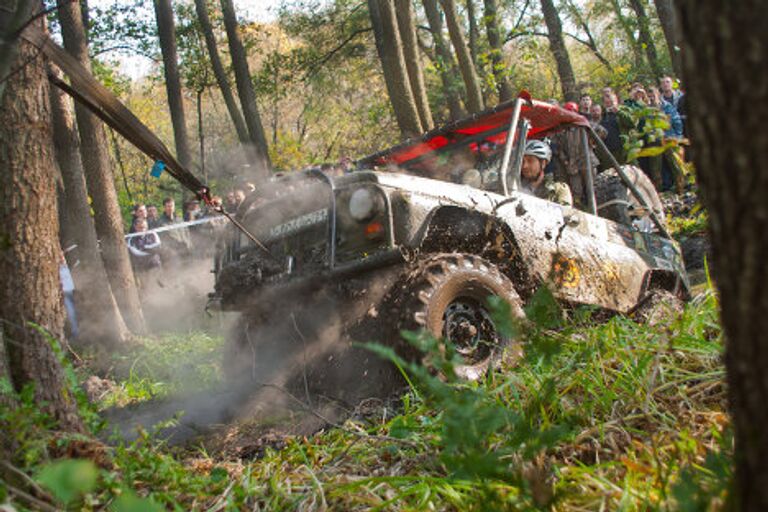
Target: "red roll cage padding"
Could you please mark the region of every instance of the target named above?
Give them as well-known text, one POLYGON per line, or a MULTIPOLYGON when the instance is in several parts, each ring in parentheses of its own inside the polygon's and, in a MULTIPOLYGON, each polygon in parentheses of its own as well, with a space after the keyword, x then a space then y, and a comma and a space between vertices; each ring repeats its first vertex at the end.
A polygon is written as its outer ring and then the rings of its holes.
MULTIPOLYGON (((416 139, 411 139, 401 144, 359 160, 358 167, 365 167, 390 164, 404 165, 429 153, 449 146, 458 145, 469 139, 467 145, 476 153, 480 142, 492 143, 500 147, 506 142, 508 129, 515 106, 515 100, 510 100, 493 108, 433 130, 416 139)), ((520 119, 527 119, 532 124, 527 138, 541 138, 570 126, 589 126, 589 121, 582 115, 542 101, 530 100, 523 104, 520 119)))

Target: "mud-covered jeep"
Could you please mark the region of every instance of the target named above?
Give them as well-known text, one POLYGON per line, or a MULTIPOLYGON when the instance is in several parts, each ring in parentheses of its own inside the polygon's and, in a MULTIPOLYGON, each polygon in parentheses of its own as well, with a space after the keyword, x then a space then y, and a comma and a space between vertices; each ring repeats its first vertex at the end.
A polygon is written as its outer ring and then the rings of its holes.
POLYGON ((233 231, 218 262, 215 301, 222 309, 242 312, 229 358, 231 367, 240 367, 258 381, 286 381, 301 374, 305 389, 318 385, 327 393, 338 384, 338 396, 363 396, 379 386, 378 374, 386 371, 371 353, 353 346, 352 341, 396 343, 398 330, 423 327, 453 343, 466 362, 458 371, 464 378, 479 378, 513 341, 501 337, 488 310, 487 298, 494 294, 510 304, 513 315, 523 316, 523 306, 539 286, 548 285, 556 298, 568 305, 590 304, 613 312, 629 313, 657 289, 685 298, 689 286, 678 246, 667 234, 656 192, 642 173, 628 166, 620 167, 583 116, 546 103, 519 98, 358 161, 356 171, 335 177, 317 170, 290 174, 262 186, 242 203, 236 215, 249 234, 233 231), (579 130, 586 156, 583 209, 560 205, 520 192, 523 149, 527 140, 549 137, 563 130, 579 130), (595 153, 608 171, 593 175, 595 153))

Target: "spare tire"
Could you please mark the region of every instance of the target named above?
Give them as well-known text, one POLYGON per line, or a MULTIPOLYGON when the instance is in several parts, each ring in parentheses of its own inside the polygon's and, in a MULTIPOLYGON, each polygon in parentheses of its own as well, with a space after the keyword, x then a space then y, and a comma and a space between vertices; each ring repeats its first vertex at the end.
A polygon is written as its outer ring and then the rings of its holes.
MULTIPOLYGON (((651 230, 656 230, 649 214, 623 181, 614 169, 609 169, 597 175, 594 181, 595 198, 599 216, 611 220, 627 225, 634 223, 639 223, 651 230)), ((638 167, 628 165, 621 167, 623 171, 661 221, 665 223, 665 217, 662 202, 650 178, 638 167)))
POLYGON ((522 309, 522 303, 512 283, 494 264, 471 254, 448 253, 429 256, 419 263, 405 284, 402 302, 401 327, 410 330, 425 329, 435 336, 451 342, 464 363, 453 367, 457 377, 469 380, 478 380, 500 360, 506 350, 508 356, 514 357, 520 355, 520 346, 512 346, 514 341, 504 336, 497 327, 491 317, 487 299, 492 296, 498 296, 509 305, 512 317, 522 319, 525 315, 522 309))

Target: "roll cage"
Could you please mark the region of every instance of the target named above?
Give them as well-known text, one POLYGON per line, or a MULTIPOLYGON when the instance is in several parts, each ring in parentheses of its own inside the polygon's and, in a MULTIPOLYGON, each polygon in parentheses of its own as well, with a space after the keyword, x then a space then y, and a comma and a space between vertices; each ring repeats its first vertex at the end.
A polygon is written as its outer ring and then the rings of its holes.
MULTIPOLYGON (((658 231, 665 238, 671 238, 662 221, 624 171, 585 117, 579 114, 551 104, 531 99, 524 91, 517 99, 504 102, 493 108, 435 129, 419 137, 361 159, 356 163, 359 169, 393 165, 419 173, 437 155, 465 149, 477 156, 481 155, 486 145, 503 148, 501 166, 499 171, 501 192, 506 196, 519 189, 524 145, 528 139, 540 139, 566 129, 575 127, 581 130, 581 138, 586 157, 587 168, 591 168, 589 144, 593 143, 600 162, 615 169, 621 180, 640 205, 645 208, 658 231)), ((587 195, 587 213, 598 215, 598 205, 596 204, 592 172, 584 172, 587 195)))

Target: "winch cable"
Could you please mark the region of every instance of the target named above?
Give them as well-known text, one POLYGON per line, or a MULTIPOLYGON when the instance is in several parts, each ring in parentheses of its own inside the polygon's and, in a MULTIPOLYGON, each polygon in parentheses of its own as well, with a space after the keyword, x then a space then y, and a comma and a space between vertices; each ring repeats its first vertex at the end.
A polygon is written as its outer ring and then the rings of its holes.
POLYGON ((147 127, 110 91, 93 77, 91 73, 40 29, 29 26, 21 36, 35 46, 70 78, 70 84, 53 75, 49 75, 49 80, 90 110, 98 117, 153 160, 162 162, 167 172, 183 186, 192 192, 207 205, 226 218, 261 250, 274 259, 269 250, 231 214, 225 211, 222 204, 214 204, 209 187, 178 162, 161 140, 147 127))

